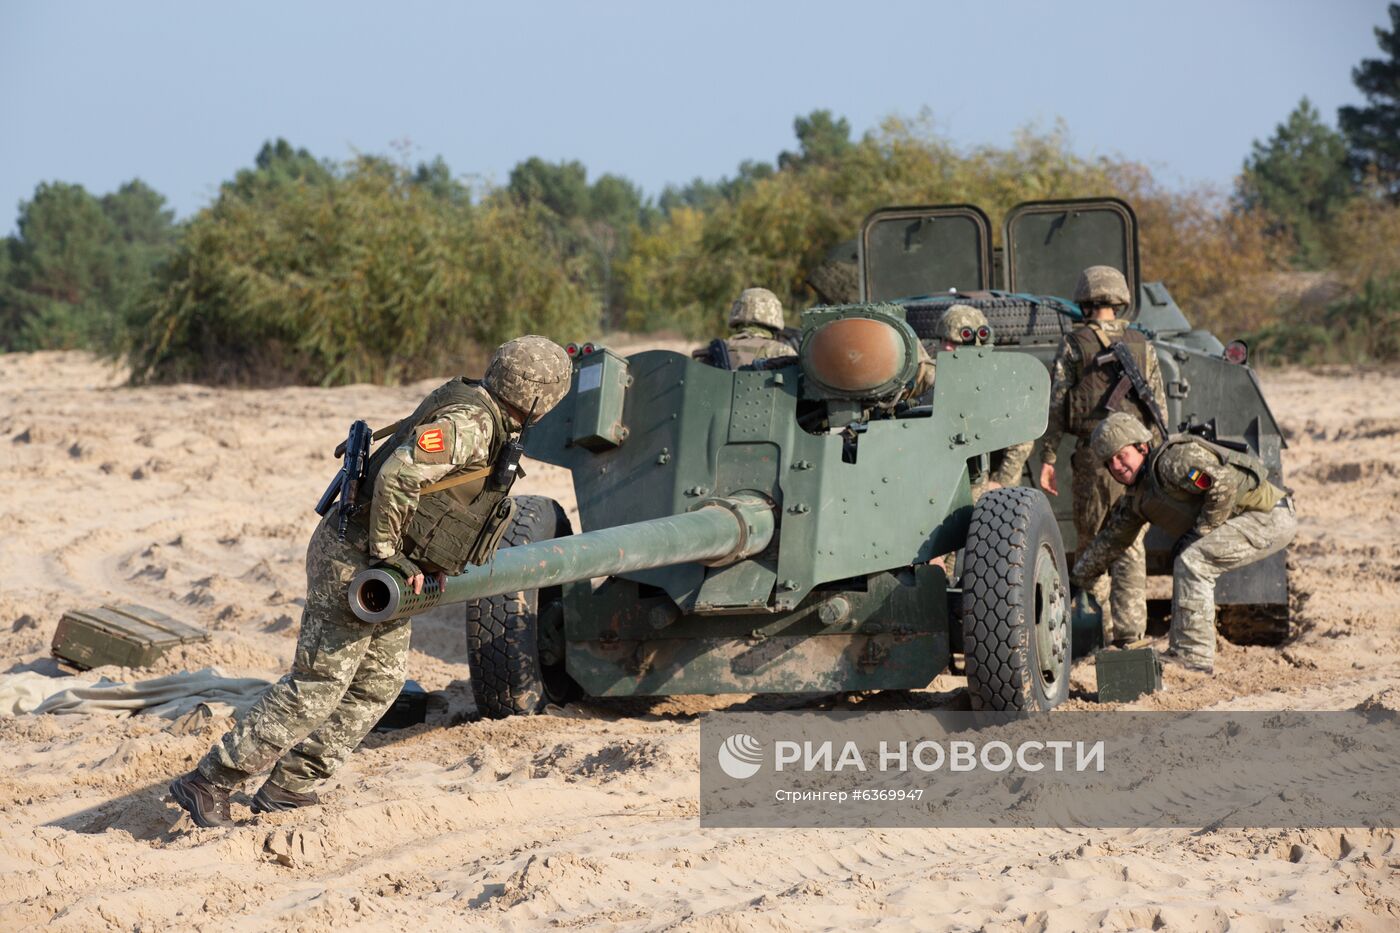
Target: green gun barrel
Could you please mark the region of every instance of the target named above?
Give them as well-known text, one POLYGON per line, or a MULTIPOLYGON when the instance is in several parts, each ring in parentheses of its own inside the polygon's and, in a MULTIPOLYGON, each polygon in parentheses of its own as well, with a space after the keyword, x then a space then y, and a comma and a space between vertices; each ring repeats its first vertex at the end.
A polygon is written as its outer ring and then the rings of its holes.
POLYGON ((500 550, 489 563, 448 578, 441 589, 430 577, 419 594, 413 593, 400 574, 381 566, 362 571, 351 580, 348 597, 353 613, 364 622, 375 623, 407 617, 434 607, 518 591, 532 590, 581 580, 691 562, 722 566, 762 551, 772 540, 775 524, 772 504, 756 497, 711 498, 694 511, 500 550))

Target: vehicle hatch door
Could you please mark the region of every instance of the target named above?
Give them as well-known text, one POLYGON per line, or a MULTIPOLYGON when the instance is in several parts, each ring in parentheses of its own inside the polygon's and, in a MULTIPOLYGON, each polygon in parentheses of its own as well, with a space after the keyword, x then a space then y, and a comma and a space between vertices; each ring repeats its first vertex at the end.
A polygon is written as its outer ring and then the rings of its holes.
POLYGON ((884 208, 869 214, 863 223, 858 246, 861 296, 865 302, 882 301, 960 291, 985 291, 991 286, 992 227, 985 213, 973 205, 944 205, 936 206, 884 208))
POLYGON ((1137 220, 1129 204, 1114 198, 1098 198, 1025 202, 1009 211, 1004 222, 1005 263, 1004 271, 1006 291, 1072 299, 1081 270, 1092 265, 1110 265, 1123 272, 1134 300, 1131 311, 1136 312, 1140 279, 1137 220))

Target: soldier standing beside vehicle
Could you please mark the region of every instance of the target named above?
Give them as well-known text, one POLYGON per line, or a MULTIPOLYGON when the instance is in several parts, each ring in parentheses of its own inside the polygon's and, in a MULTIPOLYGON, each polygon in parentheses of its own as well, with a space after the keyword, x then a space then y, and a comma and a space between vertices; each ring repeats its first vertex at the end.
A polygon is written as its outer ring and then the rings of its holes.
POLYGON ((313 787, 336 771, 393 702, 404 684, 410 633, 409 618, 370 626, 354 617, 347 600, 347 583, 361 570, 381 564, 400 572, 415 592, 421 592, 426 577, 460 573, 467 564, 481 564, 491 556, 514 511, 507 494, 510 477, 497 476, 511 437, 555 406, 570 387, 571 365, 563 349, 545 338, 531 335, 511 340, 496 350, 481 382, 457 377, 432 392, 369 459, 360 486, 372 495, 350 514, 342 540, 337 515, 328 512, 313 534, 307 552, 307 595, 292 670, 269 688, 201 760, 196 769, 171 783, 171 794, 201 827, 229 824, 229 793, 242 782, 272 768, 270 775, 252 800, 254 813, 291 809, 319 802, 313 787))
MULTIPOLYGON (((1143 333, 1129 329, 1128 322, 1117 315, 1132 302, 1123 273, 1110 266, 1090 266, 1081 273, 1074 296, 1086 319, 1063 338, 1053 364, 1048 426, 1040 442, 1041 461, 1040 488, 1052 495, 1058 495, 1055 464, 1062 435, 1068 431, 1078 439, 1071 459, 1073 469, 1072 492, 1074 521, 1080 549, 1099 531, 1122 489, 1089 450, 1089 437, 1110 412, 1107 404, 1125 373, 1109 351, 1114 344, 1124 344, 1155 398, 1151 400, 1126 401, 1126 409, 1144 425, 1149 422, 1148 404, 1164 411, 1165 393, 1156 356, 1143 333)), ((1142 638, 1146 627, 1146 554, 1141 534, 1110 563, 1108 580, 1098 579, 1088 588, 1103 606, 1112 626, 1107 639, 1119 644, 1142 638)))
POLYGON ((744 290, 732 304, 728 321, 730 333, 727 338, 717 339, 692 353, 693 358, 717 367, 733 370, 748 365, 761 358, 775 358, 795 356, 797 350, 779 338, 785 327, 784 315, 780 301, 774 293, 764 288, 750 288, 744 290))
POLYGON ((1222 573, 1258 561, 1284 548, 1296 534, 1295 510, 1288 494, 1267 480, 1267 468, 1254 456, 1187 434, 1177 434, 1154 448, 1151 433, 1140 421, 1124 413, 1112 413, 1096 428, 1091 440, 1092 454, 1127 491, 1114 506, 1103 529, 1083 547, 1071 574, 1071 584, 1083 588, 1099 577, 1114 559, 1139 541, 1148 523, 1161 528, 1177 538, 1173 553, 1173 593, 1169 648, 1163 657, 1192 670, 1213 674, 1215 643, 1215 583, 1222 573))

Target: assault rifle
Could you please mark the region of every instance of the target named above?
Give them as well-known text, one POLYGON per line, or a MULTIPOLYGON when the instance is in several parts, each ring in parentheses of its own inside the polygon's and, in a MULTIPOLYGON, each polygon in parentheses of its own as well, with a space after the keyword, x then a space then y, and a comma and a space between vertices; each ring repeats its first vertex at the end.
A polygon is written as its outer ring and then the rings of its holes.
POLYGON ((1254 452, 1247 443, 1222 439, 1217 436, 1216 418, 1212 417, 1206 421, 1187 425, 1184 429, 1183 433, 1200 437, 1218 446, 1237 451, 1254 455, 1254 452))
POLYGON ((315 509, 318 515, 325 516, 335 502, 339 499, 338 524, 339 540, 344 541, 349 517, 356 507, 358 487, 364 477, 372 438, 372 432, 366 421, 358 420, 351 425, 346 442, 336 449, 343 454, 343 465, 320 498, 315 509))
POLYGON ((696 358, 714 367, 725 370, 733 370, 734 368, 727 344, 723 338, 715 338, 707 346, 703 353, 698 354, 696 358))
POLYGON ((1122 410, 1123 401, 1129 391, 1133 392, 1139 405, 1152 419, 1164 439, 1171 434, 1146 379, 1125 343, 1116 342, 1096 356, 1096 362, 1101 364, 1112 361, 1118 363, 1122 375, 1104 403, 1104 407, 1110 411, 1122 410))

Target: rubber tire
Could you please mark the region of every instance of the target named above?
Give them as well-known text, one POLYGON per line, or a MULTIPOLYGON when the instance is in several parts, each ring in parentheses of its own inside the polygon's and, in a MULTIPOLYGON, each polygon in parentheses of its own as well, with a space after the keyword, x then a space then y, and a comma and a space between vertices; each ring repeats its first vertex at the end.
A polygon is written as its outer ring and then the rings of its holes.
POLYGON ((1077 323, 1050 304, 1042 304, 1019 298, 969 298, 957 297, 905 303, 907 323, 921 339, 936 339, 942 336, 941 321, 948 308, 955 304, 969 305, 982 311, 992 329, 996 344, 1039 343, 1055 343, 1077 323))
POLYGON ((1068 696, 1070 662, 1069 658, 1068 575, 1062 540, 1049 502, 1041 491, 1025 487, 1009 487, 987 491, 974 506, 964 553, 961 611, 967 684, 974 710, 1039 712, 1053 708, 1068 696), (1029 564, 1045 545, 1052 551, 1064 598, 1064 661, 1050 690, 1041 676, 1038 642, 1034 632, 1036 607, 1035 568, 1029 564))
MULTIPOLYGON (((532 590, 479 599, 465 604, 465 618, 472 691, 480 714, 491 718, 535 714, 551 703, 561 705, 578 696, 582 691, 562 667, 544 669, 539 658, 539 607, 561 599, 558 586, 541 591, 532 590)), ((501 542, 501 547, 511 547, 573 534, 570 522, 560 504, 546 496, 515 496, 516 513, 501 542)))

